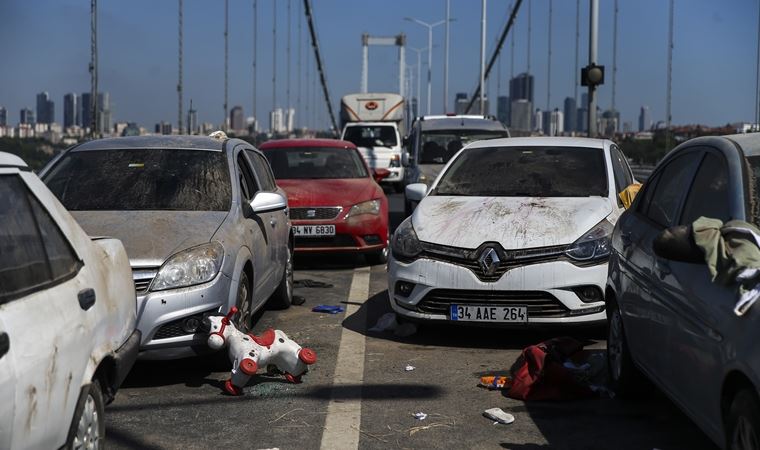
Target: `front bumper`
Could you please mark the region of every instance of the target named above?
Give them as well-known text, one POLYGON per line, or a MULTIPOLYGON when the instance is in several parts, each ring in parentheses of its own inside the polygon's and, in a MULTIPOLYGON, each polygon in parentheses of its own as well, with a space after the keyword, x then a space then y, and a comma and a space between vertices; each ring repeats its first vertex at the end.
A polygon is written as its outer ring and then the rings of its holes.
POLYGON ((114 354, 114 375, 111 387, 112 392, 116 392, 125 379, 138 357, 141 338, 141 330, 135 329, 128 338, 114 354))
POLYGON ((139 359, 174 359, 195 356, 210 351, 206 344, 208 334, 204 332, 188 333, 182 329, 182 322, 191 315, 201 319, 203 315, 225 311, 232 284, 232 279, 220 272, 214 280, 195 286, 145 293, 137 296, 138 306, 137 328, 142 334, 139 359))
POLYGON ((511 306, 528 305, 528 323, 488 323, 492 325, 520 327, 535 325, 584 324, 589 325, 600 324, 606 321, 604 302, 584 303, 571 288, 581 286, 595 286, 603 292, 607 275, 607 264, 580 267, 563 260, 531 264, 511 268, 497 282, 482 282, 470 269, 451 263, 421 258, 409 263, 400 262, 391 255, 388 265, 388 289, 391 306, 396 313, 413 320, 458 323, 474 325, 482 323, 450 321, 449 304, 490 305, 511 306), (412 291, 405 297, 396 292, 396 285, 399 280, 415 284, 412 291))
POLYGON ((381 180, 381 184, 402 183, 404 180, 404 167, 387 167, 390 173, 389 175, 381 180))
POLYGON ((387 247, 388 227, 387 218, 384 218, 382 213, 377 215, 366 214, 346 219, 342 217, 332 220, 317 221, 313 220, 292 220, 292 226, 305 225, 335 225, 336 233, 334 237, 296 237, 294 252, 299 253, 360 253, 378 251, 387 247))

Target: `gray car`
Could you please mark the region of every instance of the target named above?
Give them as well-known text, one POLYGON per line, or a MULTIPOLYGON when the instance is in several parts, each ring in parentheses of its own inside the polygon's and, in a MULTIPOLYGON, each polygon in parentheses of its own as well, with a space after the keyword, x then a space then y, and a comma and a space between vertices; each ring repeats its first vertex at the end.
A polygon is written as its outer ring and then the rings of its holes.
POLYGON ((252 314, 268 302, 275 308, 288 308, 292 298, 292 238, 286 196, 276 185, 269 164, 262 154, 245 141, 191 136, 146 136, 95 140, 70 148, 40 172, 42 179, 90 236, 112 236, 123 242, 130 260, 137 297, 137 327, 142 333, 140 357, 146 359, 170 359, 191 356, 207 351, 205 335, 197 332, 204 315, 227 311, 234 305, 241 311, 235 319, 238 327, 249 328, 252 314))
POLYGON ((720 447, 735 449, 760 448, 760 346, 760 307, 756 306, 741 318, 733 312, 738 296, 735 290, 713 283, 707 265, 700 259, 665 257, 661 245, 664 236, 673 235, 678 225, 688 225, 701 216, 720 219, 724 222, 735 218, 758 224, 756 205, 760 188, 760 134, 697 138, 679 145, 658 165, 629 210, 621 216, 614 229, 606 295, 609 322, 608 361, 613 384, 621 394, 636 392, 638 376, 642 373, 659 387, 720 447), (653 247, 655 240, 658 244, 657 254, 653 247))

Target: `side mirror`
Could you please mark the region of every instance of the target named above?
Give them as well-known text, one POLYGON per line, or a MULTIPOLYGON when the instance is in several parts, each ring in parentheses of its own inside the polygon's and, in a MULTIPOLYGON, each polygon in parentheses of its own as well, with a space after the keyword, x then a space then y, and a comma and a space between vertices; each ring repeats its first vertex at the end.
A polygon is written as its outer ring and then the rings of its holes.
POLYGON ((258 192, 250 202, 250 206, 254 214, 270 212, 287 208, 287 201, 285 197, 278 193, 270 192, 258 192))
POLYGON ((624 208, 629 209, 634 200, 636 195, 642 187, 642 183, 632 183, 623 190, 618 195, 623 204, 624 208))
POLYGON ((377 169, 373 169, 373 177, 375 181, 379 183, 380 181, 389 176, 391 172, 387 169, 383 168, 375 168, 377 169))
POLYGON ((424 198, 427 193, 428 188, 426 184, 420 183, 414 183, 406 186, 405 191, 406 199, 410 201, 420 202, 424 198))
POLYGON ((656 255, 664 259, 681 262, 692 263, 705 263, 705 258, 703 252, 695 243, 692 232, 692 227, 682 225, 665 229, 657 236, 653 242, 653 250, 656 255))
POLYGON ((403 167, 408 167, 409 165, 409 154, 406 150, 402 150, 401 155, 401 163, 403 167))

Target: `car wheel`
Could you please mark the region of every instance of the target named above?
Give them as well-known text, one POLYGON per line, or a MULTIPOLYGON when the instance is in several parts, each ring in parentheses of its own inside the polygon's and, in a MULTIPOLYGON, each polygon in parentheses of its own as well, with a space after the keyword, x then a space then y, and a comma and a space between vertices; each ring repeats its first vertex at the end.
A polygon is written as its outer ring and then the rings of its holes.
POLYGON ((97 449, 103 447, 105 434, 105 426, 104 405, 101 387, 98 381, 93 381, 89 386, 88 392, 79 401, 77 405, 70 430, 66 448, 77 449, 97 449))
POLYGON ((379 265, 386 264, 388 260, 389 247, 387 246, 380 251, 373 252, 365 254, 365 259, 369 265, 379 265))
POLYGON ((248 332, 250 329, 250 324, 251 300, 252 296, 250 280, 246 272, 244 270, 241 274, 240 281, 238 288, 237 299, 236 304, 239 311, 235 322, 238 329, 243 332, 248 332))
POLYGON ((736 394, 730 406, 726 422, 727 428, 727 438, 728 442, 726 448, 733 450, 756 450, 760 449, 760 404, 756 395, 752 389, 743 389, 736 394))
POLYGON ((609 309, 610 313, 608 323, 607 356, 608 369, 611 388, 619 395, 625 397, 637 391, 637 388, 640 383, 641 374, 634 365, 630 355, 627 341, 625 336, 623 320, 618 306, 613 300, 609 302, 609 309))
POLYGON ((294 282, 293 277, 293 250, 289 249, 287 262, 284 269, 284 273, 279 285, 268 302, 271 309, 286 309, 290 307, 292 303, 294 282))

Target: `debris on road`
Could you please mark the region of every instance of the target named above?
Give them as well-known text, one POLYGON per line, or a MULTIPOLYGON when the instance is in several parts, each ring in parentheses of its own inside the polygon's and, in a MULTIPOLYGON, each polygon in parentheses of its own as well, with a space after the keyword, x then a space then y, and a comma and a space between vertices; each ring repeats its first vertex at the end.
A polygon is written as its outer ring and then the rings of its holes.
POLYGON ((336 305, 327 305, 321 304, 323 305, 318 305, 312 308, 312 312, 322 312, 330 314, 337 314, 344 311, 344 308, 341 307, 336 305))
POLYGON ((303 305, 305 302, 306 298, 301 296, 295 295, 293 295, 292 300, 292 304, 298 306, 303 305))
POLYGON ((502 375, 485 375, 480 378, 479 386, 484 387, 490 390, 509 389, 512 384, 512 380, 510 377, 502 375))
POLYGON ((408 364, 405 368, 405 372, 406 370, 407 372, 415 370, 415 366, 409 365, 408 364))
POLYGON ((369 329, 370 332, 378 332, 393 331, 395 336, 400 337, 407 337, 416 333, 417 329, 415 324, 408 322, 400 324, 398 323, 396 313, 390 312, 382 315, 378 320, 375 326, 369 329))
POLYGON ((509 424, 515 421, 514 415, 505 412, 500 408, 491 408, 483 412, 483 416, 494 421, 494 424, 500 423, 503 424, 509 424))
POLYGON ((300 279, 293 282, 294 287, 297 288, 303 287, 304 288, 332 288, 333 284, 328 283, 315 280, 307 279, 300 279))
POLYGON ((308 366, 316 363, 317 357, 314 351, 308 348, 303 348, 280 330, 268 329, 259 336, 244 333, 238 330, 231 319, 238 311, 237 307, 232 307, 226 316, 209 316, 204 319, 207 325, 209 332, 207 343, 211 349, 218 350, 226 346, 229 350, 229 357, 233 365, 230 378, 224 383, 224 390, 235 397, 243 394, 243 388, 257 371, 259 367, 267 367, 271 364, 276 366, 279 371, 284 373, 287 380, 293 383, 300 383, 302 375, 308 371, 308 366))
POLYGON ((413 415, 416 419, 421 421, 426 419, 428 415, 426 413, 422 412, 418 412, 414 414, 413 415))

